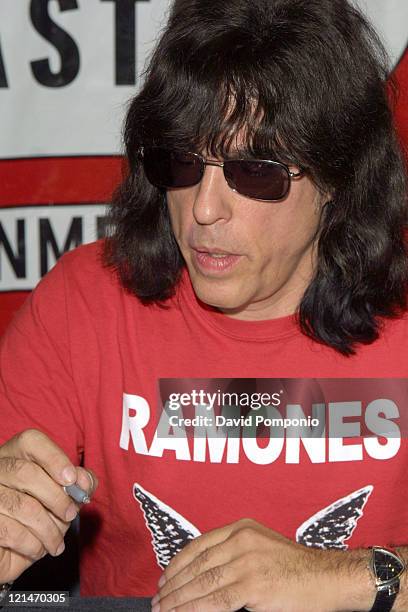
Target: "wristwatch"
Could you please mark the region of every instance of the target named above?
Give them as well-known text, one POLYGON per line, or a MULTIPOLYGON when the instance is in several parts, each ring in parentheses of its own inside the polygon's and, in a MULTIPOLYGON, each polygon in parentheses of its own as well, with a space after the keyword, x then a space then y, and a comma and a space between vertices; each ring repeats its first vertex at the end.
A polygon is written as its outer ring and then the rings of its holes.
POLYGON ((377 546, 374 546, 369 564, 369 568, 374 578, 377 591, 376 599, 370 612, 388 612, 391 610, 400 588, 400 578, 406 569, 406 565, 399 555, 394 551, 390 549, 377 546))

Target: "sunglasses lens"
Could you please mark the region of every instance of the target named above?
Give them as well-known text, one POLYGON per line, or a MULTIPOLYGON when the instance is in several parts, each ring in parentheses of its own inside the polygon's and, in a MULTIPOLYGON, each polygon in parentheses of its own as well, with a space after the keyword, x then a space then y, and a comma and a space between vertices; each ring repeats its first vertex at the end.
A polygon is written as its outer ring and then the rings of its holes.
POLYGON ((287 169, 282 165, 277 162, 242 160, 230 160, 225 163, 224 170, 226 179, 230 187, 239 193, 250 198, 273 201, 283 199, 288 192, 290 183, 290 178, 287 169))
POLYGON ((150 183, 158 187, 168 189, 173 189, 191 186, 196 184, 202 179, 202 163, 199 157, 191 153, 182 153, 162 148, 153 147, 151 148, 145 148, 143 154, 143 162, 146 175, 150 183))

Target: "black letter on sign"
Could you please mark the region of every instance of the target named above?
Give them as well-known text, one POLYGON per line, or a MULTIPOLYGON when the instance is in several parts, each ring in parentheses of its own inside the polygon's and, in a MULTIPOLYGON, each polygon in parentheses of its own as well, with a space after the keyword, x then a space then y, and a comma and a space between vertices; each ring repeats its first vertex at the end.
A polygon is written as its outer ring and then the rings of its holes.
POLYGON ((108 218, 107 216, 99 217, 98 215, 97 220, 97 239, 106 238, 109 234, 109 230, 110 228, 108 218))
MULTIPOLYGON (((78 47, 72 38, 62 29, 52 21, 48 13, 48 6, 49 0, 31 0, 30 12, 32 22, 37 31, 57 49, 60 55, 61 61, 61 68, 59 72, 53 73, 50 68, 50 64, 48 59, 42 59, 31 62, 31 68, 35 78, 41 84, 48 87, 59 87, 66 86, 74 80, 79 72, 80 62, 78 47)), ((77 0, 58 0, 60 11, 73 10, 78 9, 77 0)))
POLYGON ((0 45, 0 87, 3 88, 7 88, 8 84, 3 60, 2 56, 1 47, 0 45))
POLYGON ((115 39, 116 85, 135 85, 136 61, 136 44, 135 3, 141 1, 150 1, 148 0, 100 0, 104 2, 110 1, 115 3, 115 39))
MULTIPOLYGON (((16 278, 24 278, 26 275, 26 263, 25 228, 25 219, 18 219, 17 224, 16 239, 18 251, 17 254, 14 254, 3 228, 0 222, 0 247, 3 246, 16 278)), ((0 271, 0 278, 1 276, 1 269, 0 271)))
POLYGON ((58 259, 62 254, 70 249, 71 246, 76 247, 83 243, 82 234, 82 217, 73 217, 62 251, 59 250, 56 239, 49 220, 45 218, 40 219, 40 258, 41 276, 43 276, 49 271, 48 252, 48 247, 50 246, 56 259, 58 259))

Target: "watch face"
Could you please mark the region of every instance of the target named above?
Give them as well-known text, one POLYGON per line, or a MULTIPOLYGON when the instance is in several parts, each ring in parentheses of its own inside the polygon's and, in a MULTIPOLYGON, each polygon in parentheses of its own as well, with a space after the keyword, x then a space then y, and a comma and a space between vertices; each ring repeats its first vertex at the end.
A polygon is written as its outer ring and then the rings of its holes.
POLYGON ((404 571, 405 567, 401 560, 395 555, 389 551, 378 549, 374 549, 374 565, 377 581, 381 583, 391 580, 399 576, 404 571))

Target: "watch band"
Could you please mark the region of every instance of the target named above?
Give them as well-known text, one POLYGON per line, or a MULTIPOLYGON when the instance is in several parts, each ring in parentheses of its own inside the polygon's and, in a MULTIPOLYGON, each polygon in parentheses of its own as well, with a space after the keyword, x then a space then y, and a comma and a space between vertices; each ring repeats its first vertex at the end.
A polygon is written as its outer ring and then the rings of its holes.
POLYGON ((378 591, 374 604, 370 612, 391 612, 392 608, 398 593, 396 593, 389 595, 388 591, 378 591))

